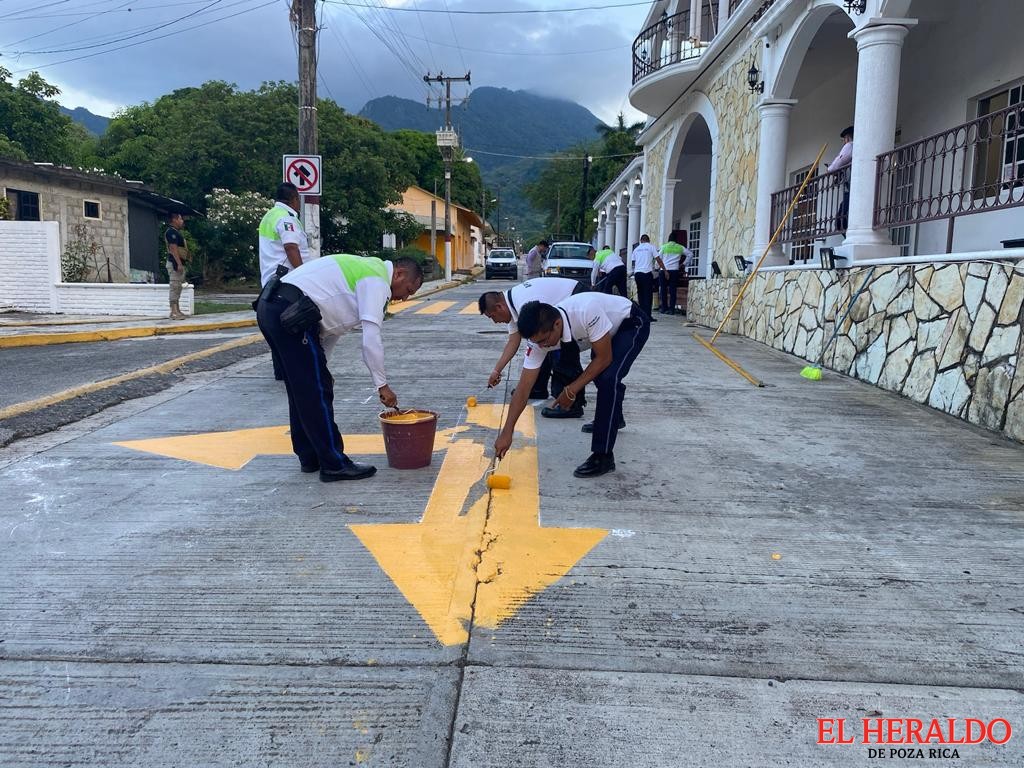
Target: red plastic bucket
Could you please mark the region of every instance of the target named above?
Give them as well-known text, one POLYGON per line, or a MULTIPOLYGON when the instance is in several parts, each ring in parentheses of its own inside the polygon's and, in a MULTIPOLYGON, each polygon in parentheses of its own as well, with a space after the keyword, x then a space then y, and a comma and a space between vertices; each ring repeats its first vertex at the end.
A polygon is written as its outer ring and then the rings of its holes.
POLYGON ((425 467, 431 463, 438 418, 438 414, 432 411, 413 409, 415 410, 382 412, 379 415, 388 463, 390 467, 398 469, 415 469, 425 467))

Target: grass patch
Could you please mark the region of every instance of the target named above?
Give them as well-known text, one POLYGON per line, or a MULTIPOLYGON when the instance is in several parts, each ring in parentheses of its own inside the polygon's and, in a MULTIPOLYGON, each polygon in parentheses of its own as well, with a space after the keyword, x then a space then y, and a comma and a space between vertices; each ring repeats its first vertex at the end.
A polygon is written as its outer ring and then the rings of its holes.
POLYGON ((194 315, 201 315, 230 312, 234 312, 246 310, 252 310, 248 304, 240 303, 227 303, 203 301, 194 301, 194 315))

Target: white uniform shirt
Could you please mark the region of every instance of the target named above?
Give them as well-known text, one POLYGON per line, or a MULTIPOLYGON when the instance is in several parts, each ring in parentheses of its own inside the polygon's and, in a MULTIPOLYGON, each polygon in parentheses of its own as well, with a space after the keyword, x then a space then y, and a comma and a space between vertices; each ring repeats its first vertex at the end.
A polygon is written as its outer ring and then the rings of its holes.
POLYGON ((513 287, 505 292, 505 300, 513 319, 507 324, 509 336, 518 332, 517 322, 520 308, 530 301, 537 301, 551 305, 555 305, 572 295, 578 284, 575 280, 569 278, 546 277, 532 279, 513 287))
POLYGON ((689 249, 684 247, 682 254, 676 253, 658 253, 667 271, 674 271, 679 269, 682 262, 682 269, 691 266, 693 259, 693 253, 689 249))
POLYGON ((633 268, 633 273, 650 273, 654 271, 654 259, 658 252, 654 245, 648 242, 639 244, 632 252, 633 268))
MULTIPOLYGON (((284 276, 281 281, 295 286, 304 292, 317 306, 321 312, 320 335, 325 349, 329 354, 339 337, 349 331, 360 328, 363 332, 363 358, 378 389, 387 382, 383 364, 383 346, 380 331, 384 318, 386 307, 391 297, 391 282, 394 266, 390 261, 385 263, 387 277, 360 275, 357 280, 345 273, 338 256, 326 256, 305 264, 284 276)), ((360 259, 354 256, 346 256, 342 259, 360 259)))
POLYGON ((292 269, 285 250, 285 244, 297 245, 302 262, 306 263, 312 259, 307 237, 296 211, 283 202, 278 202, 264 217, 259 229, 259 257, 261 277, 261 285, 265 285, 270 278, 275 274, 277 266, 282 264, 292 269))
MULTIPOLYGON (((562 316, 563 326, 561 342, 566 343, 575 341, 582 350, 589 349, 595 341, 616 333, 621 325, 631 315, 632 303, 628 298, 615 295, 593 292, 588 292, 569 297, 555 306, 562 316)), ((533 369, 540 368, 547 353, 560 347, 541 347, 531 341, 527 341, 527 348, 524 369, 533 369)))

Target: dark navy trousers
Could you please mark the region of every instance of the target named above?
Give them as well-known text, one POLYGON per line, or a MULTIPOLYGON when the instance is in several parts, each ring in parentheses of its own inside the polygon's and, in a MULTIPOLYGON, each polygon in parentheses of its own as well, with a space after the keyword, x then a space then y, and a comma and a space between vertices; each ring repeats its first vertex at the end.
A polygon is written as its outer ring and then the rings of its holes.
POLYGON ((301 334, 292 334, 281 327, 280 314, 293 303, 282 297, 276 295, 268 300, 261 300, 257 309, 257 320, 260 329, 281 366, 287 392, 289 407, 290 434, 293 450, 303 465, 315 465, 318 461, 321 469, 330 470, 342 469, 346 461, 343 440, 335 421, 333 405, 333 378, 328 369, 325 354, 319 338, 318 326, 301 334))
POLYGON ((632 364, 646 343, 650 332, 650 319, 635 303, 629 318, 623 322, 611 340, 613 361, 596 377, 597 398, 591 449, 593 453, 609 453, 613 451, 621 418, 625 386, 622 382, 629 372, 632 364))
POLYGON ((627 297, 627 271, 625 265, 621 265, 614 268, 603 277, 598 283, 598 287, 601 292, 608 294, 613 294, 613 288, 620 296, 627 297))

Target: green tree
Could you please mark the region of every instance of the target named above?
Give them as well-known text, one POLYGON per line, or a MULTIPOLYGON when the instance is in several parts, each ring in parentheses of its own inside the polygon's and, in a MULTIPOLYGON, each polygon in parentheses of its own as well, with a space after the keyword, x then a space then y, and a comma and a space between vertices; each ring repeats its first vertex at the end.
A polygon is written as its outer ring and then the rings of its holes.
POLYGON ((10 71, 0 66, 0 156, 17 159, 75 165, 90 165, 94 154, 95 142, 82 127, 60 112, 58 104, 53 100, 60 92, 58 88, 47 82, 35 71, 23 78, 15 85, 10 71))
MULTIPOLYGON (((402 129, 389 134, 402 146, 408 157, 407 166, 413 175, 413 183, 430 192, 434 192, 436 180, 438 195, 444 197, 444 163, 436 143, 436 137, 432 134, 414 130, 402 129)), ((484 186, 478 165, 474 162, 467 162, 465 156, 457 155, 452 167, 452 201, 467 208, 479 212, 484 192, 484 186)))

